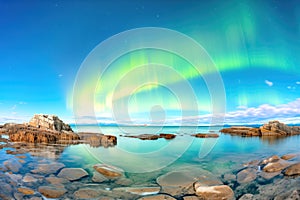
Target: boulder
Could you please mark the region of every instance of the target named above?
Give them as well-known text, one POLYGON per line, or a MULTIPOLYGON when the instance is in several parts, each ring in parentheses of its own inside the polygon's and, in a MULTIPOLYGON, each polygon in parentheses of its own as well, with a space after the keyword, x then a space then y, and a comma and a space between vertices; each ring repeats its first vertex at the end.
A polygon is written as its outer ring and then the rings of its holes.
POLYGON ((82 140, 84 140, 92 147, 101 147, 99 146, 108 147, 112 147, 116 145, 117 143, 117 138, 116 136, 100 134, 96 133, 80 132, 78 134, 82 140))
POLYGON ((65 168, 63 169, 62 169, 58 175, 58 177, 67 179, 68 180, 73 181, 78 180, 86 176, 88 176, 88 174, 84 169, 80 168, 65 168))
POLYGON ((60 178, 53 176, 49 176, 51 177, 47 177, 46 180, 48 182, 53 185, 61 184, 68 183, 69 183, 69 180, 68 180, 64 178, 60 178))
POLYGON ((21 187, 22 188, 18 188, 18 191, 24 194, 25 195, 33 195, 34 194, 34 190, 33 190, 29 188, 21 187))
POLYGON ((7 160, 3 162, 4 167, 6 167, 6 169, 16 173, 19 172, 19 171, 22 166, 16 159, 10 158, 12 159, 7 160))
POLYGON ((256 176, 257 170, 253 168, 247 168, 241 171, 237 174, 237 182, 241 184, 243 183, 247 183, 252 181, 256 179, 257 175, 256 176))
POLYGON ((171 139, 173 139, 177 136, 173 134, 164 133, 160 133, 159 136, 160 138, 164 138, 168 140, 171 139))
POLYGON ((300 174, 300 163, 295 163, 297 164, 294 164, 288 167, 284 170, 284 175, 289 176, 299 176, 300 174))
POLYGON ((112 178, 116 178, 120 177, 124 175, 124 171, 121 169, 114 166, 112 166, 104 164, 96 164, 95 166, 94 164, 94 169, 98 172, 106 177, 111 179, 112 178))
POLYGON ((260 162, 260 164, 262 164, 266 165, 266 164, 279 161, 280 159, 277 155, 273 155, 273 156, 267 158, 260 162))
POLYGON ((281 159, 275 162, 272 162, 268 163, 265 167, 264 165, 263 171, 268 172, 277 172, 282 170, 291 165, 292 164, 284 160, 281 159))
POLYGON ((294 158, 298 155, 294 154, 288 154, 281 156, 281 159, 285 160, 289 160, 294 158))
POLYGON ((139 198, 138 200, 176 200, 176 199, 168 195, 162 194, 159 195, 147 196, 139 198))
POLYGON ((63 132, 61 131, 74 132, 68 124, 66 124, 56 116, 54 115, 36 114, 35 114, 31 120, 30 119, 29 125, 35 127, 48 130, 48 129, 56 131, 63 132))
POLYGON ((160 136, 155 134, 143 134, 139 135, 127 135, 124 137, 137 138, 141 140, 156 140, 160 138, 160 136))
POLYGON ((224 133, 228 133, 233 135, 250 136, 261 136, 261 134, 259 128, 245 127, 232 127, 228 128, 225 128, 220 130, 220 132, 224 133))
POLYGON ((99 190, 88 188, 85 188, 77 190, 74 194, 74 197, 77 199, 94 199, 100 196, 101 194, 101 192, 97 191, 99 190))
POLYGON ((47 198, 59 198, 67 192, 67 190, 61 185, 50 185, 48 186, 40 186, 38 189, 39 192, 47 198))
POLYGON ((195 188, 196 194, 199 197, 204 200, 216 199, 220 199, 227 200, 234 199, 234 193, 232 189, 229 186, 225 185, 221 185, 217 186, 202 186, 195 188))
POLYGON ((38 164, 36 168, 37 169, 31 170, 32 173, 43 174, 55 174, 61 169, 65 167, 66 166, 62 163, 52 162, 54 163, 46 164, 38 164))
POLYGON ((92 181, 95 182, 99 183, 104 182, 110 180, 103 175, 97 172, 94 172, 93 174, 92 181))

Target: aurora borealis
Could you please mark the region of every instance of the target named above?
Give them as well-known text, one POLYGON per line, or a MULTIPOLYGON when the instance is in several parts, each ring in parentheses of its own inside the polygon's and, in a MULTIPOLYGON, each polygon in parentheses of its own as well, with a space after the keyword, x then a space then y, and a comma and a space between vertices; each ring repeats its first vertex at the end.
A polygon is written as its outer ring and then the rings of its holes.
MULTIPOLYGON (((103 2, 91 1, 55 1, 51 2, 31 1, 27 2, 17 1, 12 2, 0 1, 0 53, 1 79, 0 90, 2 94, 0 97, 1 123, 12 121, 27 121, 33 113, 55 113, 70 122, 74 122, 73 107, 74 83, 81 65, 92 50, 100 43, 117 34, 132 29, 146 27, 159 27, 178 31, 196 41, 208 54, 222 78, 226 96, 226 102, 224 106, 226 111, 224 123, 262 123, 274 118, 290 123, 300 123, 300 3, 296 1, 248 1, 244 0, 218 1, 214 0, 209 2, 193 1, 131 1, 126 3, 122 1, 103 2)), ((183 110, 191 116, 183 116, 187 124, 209 124, 212 110, 210 95, 203 76, 209 76, 209 70, 198 73, 189 62, 180 56, 163 50, 143 49, 131 52, 116 59, 97 83, 90 86, 96 88, 94 103, 95 113, 99 124, 112 124, 116 123, 110 111, 114 104, 119 102, 120 110, 127 108, 133 124, 151 124, 151 115, 160 120, 162 115, 166 116, 165 125, 180 125, 180 116, 183 110), (198 107, 196 112, 189 103, 181 105, 176 96, 168 87, 180 88, 185 80, 191 85, 197 99, 198 107), (136 75, 131 80, 127 80, 117 90, 112 90, 110 86, 116 84, 127 74, 136 71, 136 75), (158 66, 166 66, 176 71, 177 75, 159 73, 158 66), (122 99, 128 103, 128 107, 121 107, 122 99), (140 84, 147 80, 152 80, 151 84, 140 84), (131 94, 126 88, 136 88, 131 94)), ((89 113, 82 113, 82 123, 91 123, 89 113)), ((115 45, 108 53, 114 53, 120 46, 115 45)), ((86 80, 98 79, 91 74, 86 80)), ((82 94, 90 88, 82 87, 82 94)), ((187 94, 185 102, 190 102, 187 94)), ((125 124, 130 120, 123 119, 125 124)), ((190 53, 188 47, 185 52, 190 53)))

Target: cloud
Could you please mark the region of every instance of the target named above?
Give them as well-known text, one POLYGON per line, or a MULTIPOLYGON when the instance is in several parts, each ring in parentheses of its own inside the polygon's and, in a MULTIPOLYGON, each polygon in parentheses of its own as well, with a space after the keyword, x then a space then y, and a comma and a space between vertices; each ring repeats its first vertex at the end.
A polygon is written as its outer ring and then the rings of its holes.
POLYGON ((22 105, 26 105, 28 103, 26 102, 20 101, 19 104, 22 105))
POLYGON ((11 110, 15 110, 17 107, 17 105, 13 105, 11 108, 11 110))
POLYGON ((265 80, 265 82, 268 86, 272 87, 270 86, 273 86, 273 82, 269 81, 270 80, 265 80))
POLYGON ((60 74, 59 73, 58 77, 62 77, 64 75, 60 74))
POLYGON ((300 85, 300 81, 297 81, 296 84, 300 85))

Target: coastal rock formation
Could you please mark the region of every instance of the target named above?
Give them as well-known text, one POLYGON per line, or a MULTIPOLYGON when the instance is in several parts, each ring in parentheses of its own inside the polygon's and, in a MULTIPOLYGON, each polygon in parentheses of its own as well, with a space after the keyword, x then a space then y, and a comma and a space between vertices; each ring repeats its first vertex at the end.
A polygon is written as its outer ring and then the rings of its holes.
POLYGON ((156 140, 160 138, 164 138, 168 140, 171 139, 173 139, 177 136, 173 134, 162 133, 158 135, 156 134, 149 134, 133 135, 126 135, 125 137, 133 138, 137 138, 141 140, 156 140))
POLYGON ((217 138, 220 136, 218 134, 210 133, 211 134, 202 133, 199 133, 191 135, 197 138, 217 138))
POLYGON ((101 147, 99 146, 108 147, 115 146, 117 143, 117 138, 116 136, 100 134, 96 133, 80 132, 77 134, 80 136, 81 140, 85 141, 87 143, 92 147, 101 147))
POLYGON ((300 134, 300 127, 298 126, 288 126, 283 123, 281 123, 278 121, 270 121, 270 122, 258 128, 246 127, 233 127, 221 129, 220 132, 224 133, 228 133, 232 135, 249 136, 287 136, 296 135, 300 134))
POLYGON ((54 115, 36 114, 35 114, 31 120, 30 119, 29 125, 37 128, 49 130, 52 130, 62 132, 60 131, 74 132, 68 124, 66 124, 56 116, 54 115))

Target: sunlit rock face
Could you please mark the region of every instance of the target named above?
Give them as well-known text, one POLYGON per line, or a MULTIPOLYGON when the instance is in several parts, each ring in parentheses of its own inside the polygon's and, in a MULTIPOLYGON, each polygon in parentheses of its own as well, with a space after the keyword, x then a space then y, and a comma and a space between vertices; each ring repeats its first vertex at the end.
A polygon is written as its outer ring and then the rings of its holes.
POLYGON ((30 119, 29 125, 35 127, 48 130, 63 131, 73 132, 73 131, 69 125, 64 123, 64 122, 57 117, 58 116, 53 115, 35 114, 31 120, 30 119))

